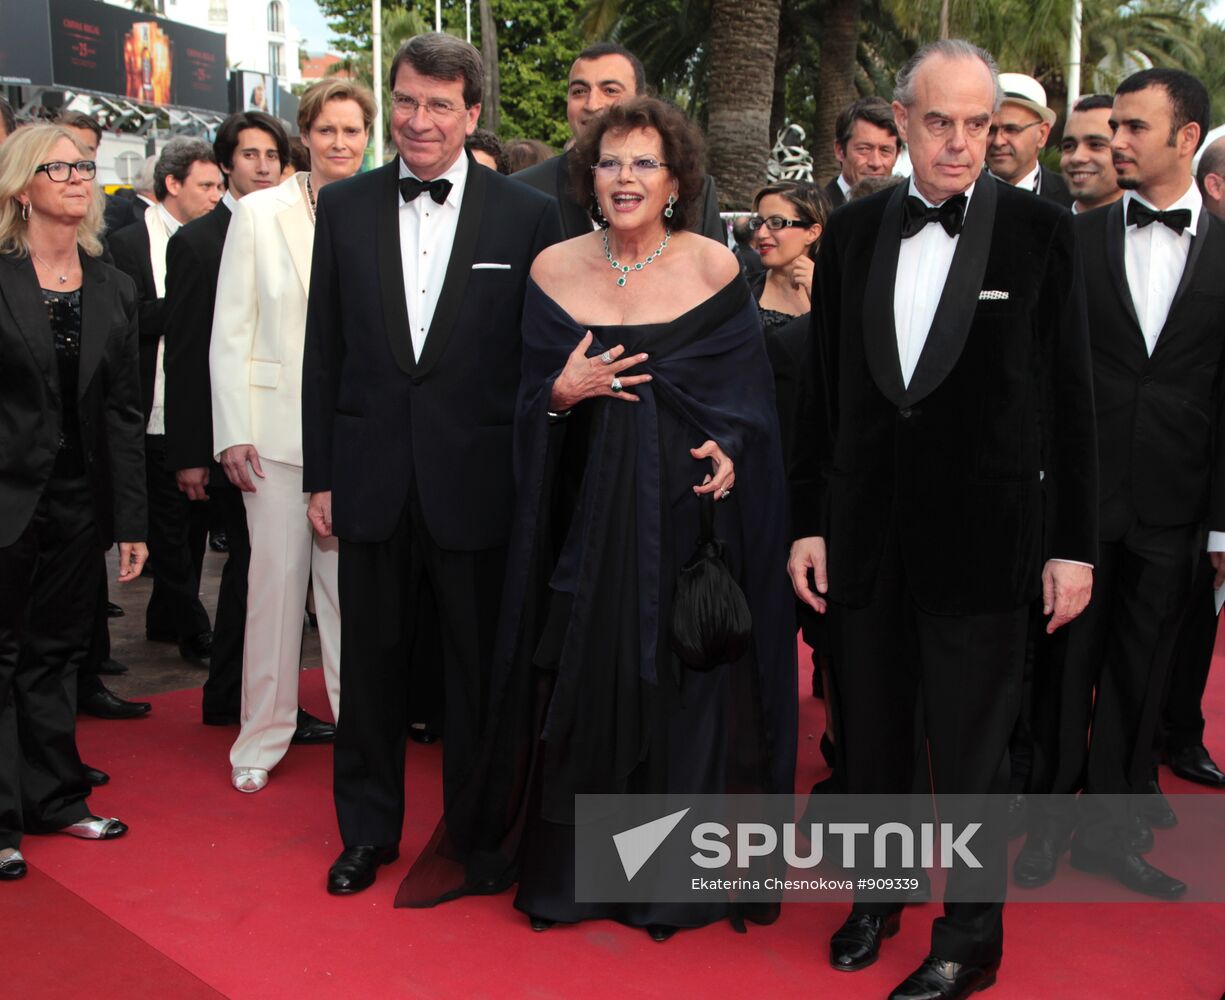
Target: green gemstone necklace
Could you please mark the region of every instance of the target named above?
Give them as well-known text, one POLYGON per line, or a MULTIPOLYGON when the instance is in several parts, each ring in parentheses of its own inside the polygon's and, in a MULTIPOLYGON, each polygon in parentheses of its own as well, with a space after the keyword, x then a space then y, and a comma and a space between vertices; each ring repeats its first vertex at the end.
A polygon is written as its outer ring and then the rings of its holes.
POLYGON ((640 271, 647 265, 660 256, 669 243, 671 230, 666 228, 664 238, 660 245, 648 256, 643 261, 632 264, 623 264, 613 258, 611 252, 609 244, 608 231, 604 229, 603 236, 603 243, 605 255, 612 269, 621 272, 616 282, 618 286, 625 287, 628 274, 634 271, 640 271))

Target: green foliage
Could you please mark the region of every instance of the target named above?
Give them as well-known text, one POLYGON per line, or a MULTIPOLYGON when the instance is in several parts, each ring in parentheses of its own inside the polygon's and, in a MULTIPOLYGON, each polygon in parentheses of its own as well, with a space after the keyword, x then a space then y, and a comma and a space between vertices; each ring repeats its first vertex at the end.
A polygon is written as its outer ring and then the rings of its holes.
MULTIPOLYGON (((570 137, 565 116, 565 83, 571 62, 583 44, 576 27, 581 0, 490 0, 497 25, 501 82, 502 136, 538 138, 558 148, 570 137)), ((361 78, 361 66, 367 67, 363 79, 369 79, 370 0, 317 0, 336 37, 335 49, 352 56, 354 69, 361 78)), ((434 8, 433 0, 383 0, 385 65, 405 34, 399 31, 388 54, 389 25, 418 24, 418 30, 433 30, 434 8)), ((443 30, 463 38, 466 28, 465 7, 461 0, 444 0, 442 14, 443 30)), ((480 30, 477 3, 473 1, 472 43, 480 48, 480 30)))

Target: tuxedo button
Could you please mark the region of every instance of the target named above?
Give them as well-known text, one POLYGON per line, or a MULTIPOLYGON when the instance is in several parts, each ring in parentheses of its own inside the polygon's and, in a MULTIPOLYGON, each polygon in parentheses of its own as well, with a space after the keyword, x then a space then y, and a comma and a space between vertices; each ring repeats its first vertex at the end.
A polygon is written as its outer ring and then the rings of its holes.
POLYGON ((1151 376, 1144 376, 1141 380, 1141 386, 1150 386, 1153 380, 1151 376))
POLYGON ((910 408, 905 408, 899 411, 899 416, 903 419, 910 419, 913 414, 913 410, 910 408))

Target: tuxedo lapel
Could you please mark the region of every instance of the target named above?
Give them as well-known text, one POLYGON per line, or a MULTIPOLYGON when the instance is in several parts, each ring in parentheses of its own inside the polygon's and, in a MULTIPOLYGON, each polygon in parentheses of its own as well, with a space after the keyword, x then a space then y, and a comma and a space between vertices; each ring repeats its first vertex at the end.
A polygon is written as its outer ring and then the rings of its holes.
POLYGON ((1143 335, 1126 275, 1125 254, 1124 246, 1125 228, 1123 216, 1123 199, 1115 202, 1107 209, 1105 243, 1107 266, 1117 294, 1134 328, 1133 332, 1138 344, 1143 345, 1143 335))
POLYGON ((308 207, 304 200, 305 194, 299 190, 289 190, 286 194, 297 195, 292 202, 288 202, 285 209, 277 214, 276 219, 287 244, 293 265, 302 285, 304 296, 309 294, 311 259, 314 235, 308 207))
POLYGON ((488 175, 469 158, 469 168, 455 235, 443 285, 421 356, 416 368, 416 374, 423 375, 432 369, 442 355, 453 332, 475 258, 477 240, 483 211, 488 175))
POLYGON ((1198 231, 1191 239, 1187 261, 1161 331, 1154 347, 1154 354, 1178 331, 1178 327, 1171 324, 1178 306, 1194 277, 1205 244, 1211 231, 1210 220, 1206 209, 1201 209, 1198 231))
POLYGON ((903 207, 908 191, 906 184, 896 186, 885 207, 875 242, 867 278, 863 311, 865 357, 874 381, 880 391, 898 407, 904 406, 906 394, 899 357, 894 312, 893 292, 900 249, 903 207))
POLYGON ((931 326, 906 393, 906 403, 911 405, 926 397, 940 385, 955 365, 964 348, 976 310, 991 248, 997 201, 997 188, 994 181, 977 184, 966 210, 965 220, 931 326))
POLYGON ((569 174, 570 152, 567 151, 556 158, 556 189, 564 235, 569 239, 591 232, 593 225, 591 217, 585 207, 578 203, 571 187, 569 174))
POLYGON ((78 379, 78 397, 83 398, 93 376, 105 352, 111 320, 116 318, 105 307, 112 298, 107 292, 105 275, 100 264, 88 255, 80 254, 84 277, 82 296, 82 322, 78 379))
POLYGON ((416 368, 412 345, 407 309, 400 249, 399 210, 401 199, 398 186, 399 172, 399 157, 382 167, 383 178, 376 217, 376 254, 385 328, 392 352, 400 368, 408 374, 413 374, 416 368))
POLYGON ((38 281, 31 258, 6 255, 0 258, 0 291, 27 345, 49 385, 58 390, 58 375, 55 364, 54 349, 47 309, 40 294, 38 281))

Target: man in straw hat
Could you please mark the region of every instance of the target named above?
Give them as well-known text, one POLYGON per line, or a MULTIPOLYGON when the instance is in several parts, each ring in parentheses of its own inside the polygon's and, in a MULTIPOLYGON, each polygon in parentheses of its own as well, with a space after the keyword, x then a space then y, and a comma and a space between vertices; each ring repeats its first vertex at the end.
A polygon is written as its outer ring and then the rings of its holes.
POLYGON ((1044 148, 1057 115, 1047 106, 1045 89, 1035 78, 1019 73, 1001 73, 999 77, 1004 96, 1003 102, 992 123, 987 154, 987 166, 992 176, 1011 185, 1028 190, 1068 208, 1072 206, 1072 198, 1062 177, 1042 166, 1038 161, 1039 151, 1044 148))

